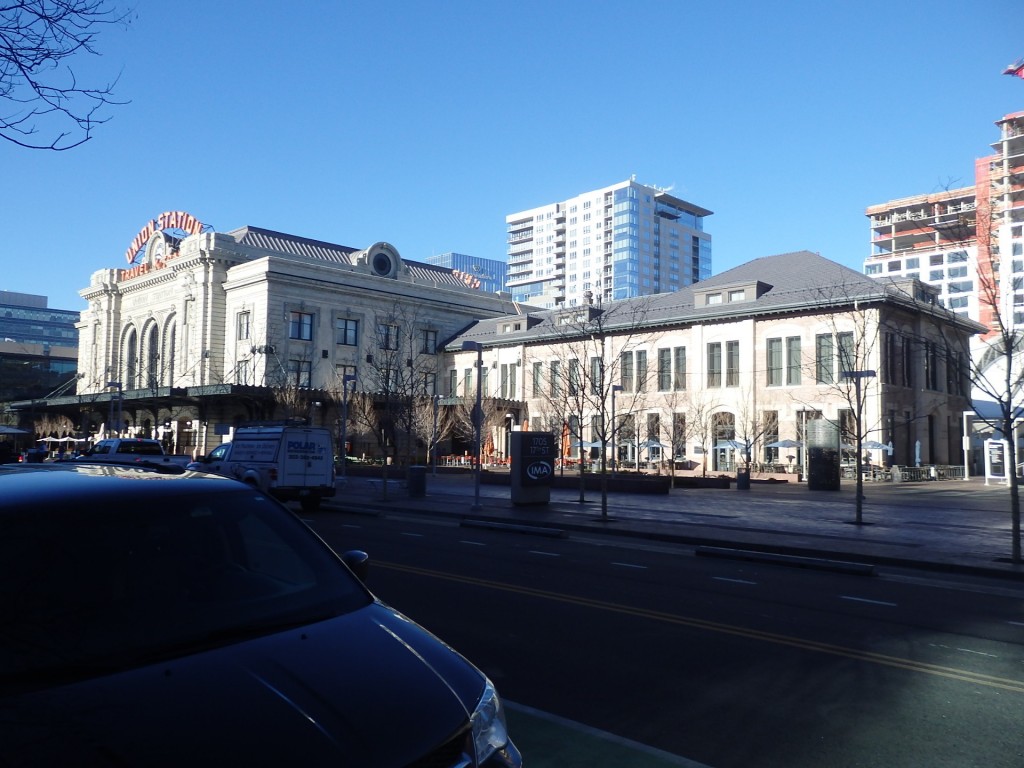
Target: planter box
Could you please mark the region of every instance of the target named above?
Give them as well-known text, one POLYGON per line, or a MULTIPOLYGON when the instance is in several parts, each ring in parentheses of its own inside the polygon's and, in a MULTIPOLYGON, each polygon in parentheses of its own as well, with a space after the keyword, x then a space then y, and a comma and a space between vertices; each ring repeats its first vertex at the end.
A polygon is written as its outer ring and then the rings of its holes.
POLYGON ((706 488, 729 489, 733 478, 726 476, 710 476, 706 477, 694 476, 677 476, 675 479, 675 488, 706 488))

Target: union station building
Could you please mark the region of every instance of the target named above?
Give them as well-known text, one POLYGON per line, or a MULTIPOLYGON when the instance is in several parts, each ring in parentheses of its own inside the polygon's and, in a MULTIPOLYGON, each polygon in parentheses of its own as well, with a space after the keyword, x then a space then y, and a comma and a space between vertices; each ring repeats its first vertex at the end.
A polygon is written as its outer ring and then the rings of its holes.
MULTIPOLYGON (((295 419, 336 429, 347 425, 349 452, 379 458, 380 436, 351 423, 348 405, 358 394, 380 408, 400 380, 407 397, 423 402, 434 440, 443 435, 441 454, 466 456, 473 447, 463 431, 444 428, 446 409, 468 413, 478 390, 484 404, 484 459, 503 460, 512 429, 550 430, 562 436, 562 457, 603 455, 629 466, 661 463, 726 472, 740 459, 773 466, 800 464, 808 422, 824 419, 840 425, 846 443, 859 419, 861 437, 874 446, 871 463, 965 465, 962 417, 970 409, 967 354, 970 338, 984 327, 939 306, 935 290, 913 279, 875 280, 808 251, 757 259, 678 291, 603 304, 591 301, 545 310, 518 304, 506 294, 481 292, 472 278, 454 270, 403 259, 395 247, 382 241, 361 250, 250 226, 216 233, 185 213, 166 213, 146 226, 126 252, 127 267, 98 270, 80 293, 88 304, 79 323, 78 393, 15 407, 65 415, 79 435, 128 434, 161 438, 171 453, 206 453, 244 422, 295 419)), ((404 455, 423 461, 422 440, 404 455)))

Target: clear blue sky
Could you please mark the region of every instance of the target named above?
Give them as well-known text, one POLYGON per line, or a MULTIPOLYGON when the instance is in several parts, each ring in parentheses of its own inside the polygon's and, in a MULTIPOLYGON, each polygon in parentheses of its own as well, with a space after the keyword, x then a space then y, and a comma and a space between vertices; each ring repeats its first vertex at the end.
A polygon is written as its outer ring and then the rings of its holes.
POLYGON ((97 41, 103 57, 80 62, 83 73, 120 77, 115 94, 127 101, 84 147, 62 153, 31 151, 0 142, 0 289, 48 295, 51 308, 83 309, 79 292, 95 270, 125 266, 124 251, 138 230, 164 210, 186 210, 221 232, 248 224, 361 248, 383 239, 409 260, 449 251, 504 259, 505 215, 627 179, 673 188, 674 194, 715 211, 708 221, 715 273, 760 256, 807 248, 859 270, 870 249, 865 207, 890 199, 973 183, 973 160, 988 153, 1000 116, 1024 109, 1024 81, 999 74, 1024 52, 1021 0, 834 0, 627 3, 622 1, 270 2, 263 0, 137 0, 137 18, 126 31, 111 27, 97 41))

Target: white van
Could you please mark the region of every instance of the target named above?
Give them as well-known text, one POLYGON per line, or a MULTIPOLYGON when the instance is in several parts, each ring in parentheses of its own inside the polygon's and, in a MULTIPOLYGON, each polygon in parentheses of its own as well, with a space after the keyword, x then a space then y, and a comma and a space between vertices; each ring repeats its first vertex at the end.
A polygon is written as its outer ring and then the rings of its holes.
POLYGON ((256 426, 237 428, 232 441, 221 445, 191 465, 190 469, 213 473, 238 479, 256 487, 283 501, 299 500, 304 511, 315 511, 319 506, 322 498, 335 496, 335 479, 332 436, 327 428, 287 426, 256 426))

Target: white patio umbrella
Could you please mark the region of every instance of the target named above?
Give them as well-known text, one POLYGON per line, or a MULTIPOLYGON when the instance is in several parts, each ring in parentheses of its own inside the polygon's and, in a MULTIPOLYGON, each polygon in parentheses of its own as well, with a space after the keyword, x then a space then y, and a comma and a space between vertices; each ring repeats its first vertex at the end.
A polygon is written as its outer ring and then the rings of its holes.
POLYGON ((766 444, 766 447, 771 448, 799 448, 803 446, 802 441, 793 440, 791 439, 783 439, 766 444))

